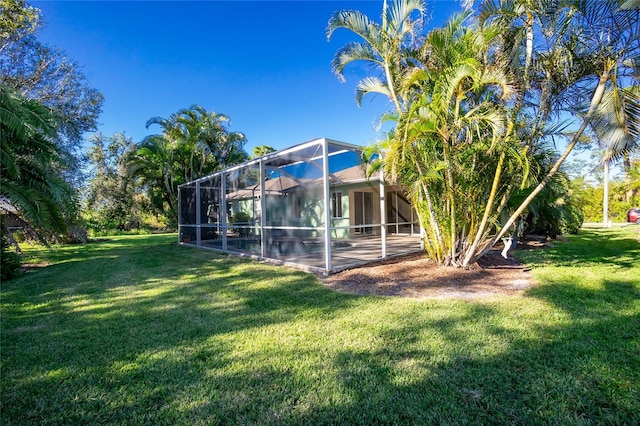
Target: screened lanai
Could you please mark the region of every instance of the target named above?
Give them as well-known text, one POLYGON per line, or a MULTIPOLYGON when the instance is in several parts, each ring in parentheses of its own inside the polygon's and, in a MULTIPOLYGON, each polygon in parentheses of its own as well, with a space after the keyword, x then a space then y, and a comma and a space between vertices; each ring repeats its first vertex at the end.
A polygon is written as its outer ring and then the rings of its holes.
POLYGON ((325 138, 320 138, 263 156, 179 186, 179 242, 183 244, 246 255, 296 266, 317 272, 330 273, 368 262, 421 250, 421 238, 417 215, 400 187, 384 184, 377 173, 367 179, 359 147, 325 138))

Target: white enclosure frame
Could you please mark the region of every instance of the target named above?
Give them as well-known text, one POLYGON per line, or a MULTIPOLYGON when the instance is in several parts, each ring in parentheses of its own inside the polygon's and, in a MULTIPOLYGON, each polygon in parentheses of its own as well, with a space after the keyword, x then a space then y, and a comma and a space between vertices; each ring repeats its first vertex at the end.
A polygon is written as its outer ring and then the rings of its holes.
POLYGON ((413 210, 401 225, 410 232, 398 236, 398 221, 388 226, 387 217, 398 217, 398 212, 388 216, 386 194, 390 187, 385 184, 380 173, 366 179, 361 158, 362 148, 354 145, 325 138, 319 138, 256 158, 179 186, 179 243, 240 254, 291 265, 316 272, 330 273, 368 262, 422 250, 422 233, 413 210), (333 218, 331 211, 331 191, 341 191, 347 210, 351 209, 350 194, 355 189, 371 192, 379 201, 379 212, 373 211, 374 223, 355 223, 354 215, 347 213, 344 218, 333 218), (366 228, 372 232, 370 238, 349 238, 356 230, 366 228), (296 217, 303 208, 308 217, 296 217), (320 246, 324 262, 319 263, 320 246), (308 204, 303 206, 303 197, 308 204))

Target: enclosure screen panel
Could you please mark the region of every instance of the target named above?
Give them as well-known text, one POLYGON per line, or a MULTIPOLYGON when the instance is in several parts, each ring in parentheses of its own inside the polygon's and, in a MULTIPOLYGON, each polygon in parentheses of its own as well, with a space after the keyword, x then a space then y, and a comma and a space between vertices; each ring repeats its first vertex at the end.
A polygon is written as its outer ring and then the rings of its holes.
POLYGON ((348 265, 379 259, 385 256, 419 249, 420 242, 415 212, 401 191, 396 191, 394 186, 384 192, 384 201, 380 195, 381 187, 378 173, 370 174, 363 162, 361 149, 350 145, 326 139, 317 139, 237 165, 181 186, 179 190, 179 223, 181 243, 259 257, 326 270, 338 270, 348 265))
POLYGON ((196 188, 194 184, 193 186, 183 187, 179 188, 179 214, 180 224, 196 224, 196 212, 197 208, 196 199, 196 188))
POLYGON ((322 146, 319 144, 306 147, 304 150, 291 152, 287 157, 292 162, 279 167, 275 167, 279 160, 265 163, 265 230, 265 256, 285 262, 302 263, 309 266, 320 267, 324 264, 325 243, 324 238, 324 196, 322 172, 323 168, 322 146))

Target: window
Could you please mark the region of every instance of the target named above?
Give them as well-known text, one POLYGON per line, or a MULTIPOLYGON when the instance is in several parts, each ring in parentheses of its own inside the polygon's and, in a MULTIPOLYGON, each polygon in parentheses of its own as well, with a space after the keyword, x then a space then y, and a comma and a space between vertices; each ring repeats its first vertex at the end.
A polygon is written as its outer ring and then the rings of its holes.
POLYGON ((331 198, 331 206, 332 218, 341 218, 343 217, 342 206, 342 192, 333 192, 331 198))

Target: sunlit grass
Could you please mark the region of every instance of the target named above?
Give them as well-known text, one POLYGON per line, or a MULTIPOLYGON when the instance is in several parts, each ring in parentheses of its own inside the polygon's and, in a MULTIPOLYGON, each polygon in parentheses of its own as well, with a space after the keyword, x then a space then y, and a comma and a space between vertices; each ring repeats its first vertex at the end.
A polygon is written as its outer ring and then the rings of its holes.
POLYGON ((34 246, 26 251, 30 260, 51 265, 33 270, 17 280, 2 283, 1 388, 1 420, 3 424, 454 424, 466 423, 635 424, 640 423, 640 247, 634 227, 621 229, 585 231, 552 249, 518 253, 531 267, 540 284, 523 297, 498 297, 490 301, 418 300, 387 297, 359 297, 335 293, 323 287, 313 275, 175 245, 176 235, 116 236, 88 245, 54 247, 50 252, 34 246))

